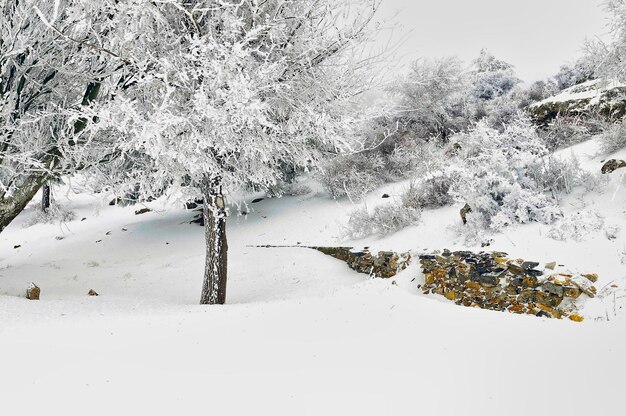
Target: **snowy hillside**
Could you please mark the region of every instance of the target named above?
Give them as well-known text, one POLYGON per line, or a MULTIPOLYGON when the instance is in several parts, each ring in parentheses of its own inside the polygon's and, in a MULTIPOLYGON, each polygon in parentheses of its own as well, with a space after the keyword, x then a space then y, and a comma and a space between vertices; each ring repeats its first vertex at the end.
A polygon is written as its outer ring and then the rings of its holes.
MULTIPOLYGON (((189 224, 195 213, 153 203, 151 212, 135 216, 136 207, 101 206, 97 198, 57 188, 56 201, 75 212, 77 219, 60 225, 40 224, 24 227, 34 213, 33 205, 22 213, 0 237, 0 410, 7 415, 189 414, 193 413, 302 415, 337 414, 443 415, 618 414, 623 407, 622 380, 626 367, 626 315, 622 312, 626 282, 626 182, 623 169, 610 174, 610 182, 599 192, 576 191, 560 201, 564 213, 582 218, 583 229, 567 225, 524 224, 490 236, 490 247, 467 246, 457 231, 462 227, 458 206, 424 211, 421 224, 380 239, 371 238, 353 242, 374 249, 411 250, 414 254, 443 249, 497 250, 542 263, 555 261, 576 272, 599 273, 598 287, 619 286, 609 297, 597 297, 587 303, 584 323, 524 316, 460 307, 442 298, 423 295, 416 286, 424 281, 417 262, 391 280, 370 279, 349 269, 343 262, 304 248, 254 248, 261 244, 344 245, 341 229, 354 205, 345 199, 335 201, 321 194, 265 200, 251 205, 248 216, 231 216, 228 221, 230 275, 227 306, 197 306, 204 263, 203 228, 189 224), (41 287, 41 301, 27 301, 23 294, 31 281, 41 287), (100 296, 86 296, 91 288, 100 296)), ((562 151, 562 155, 576 154, 583 168, 598 172, 602 163, 593 140, 562 151)), ((371 206, 390 202, 408 184, 399 182, 371 192, 366 202, 371 206)), ((614 156, 625 159, 626 150, 614 156)))

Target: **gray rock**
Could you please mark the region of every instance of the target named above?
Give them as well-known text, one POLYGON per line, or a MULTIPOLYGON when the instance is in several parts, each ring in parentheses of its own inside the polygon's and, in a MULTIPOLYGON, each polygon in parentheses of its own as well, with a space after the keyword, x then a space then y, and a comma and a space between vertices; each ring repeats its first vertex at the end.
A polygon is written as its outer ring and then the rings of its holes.
POLYGON ((565 292, 565 288, 562 286, 555 284, 551 282, 547 282, 542 285, 543 289, 548 292, 557 296, 562 297, 564 296, 565 292))
POLYGON ((618 169, 626 167, 626 161, 622 160, 611 159, 604 164, 601 169, 602 174, 606 174, 611 173, 618 169))

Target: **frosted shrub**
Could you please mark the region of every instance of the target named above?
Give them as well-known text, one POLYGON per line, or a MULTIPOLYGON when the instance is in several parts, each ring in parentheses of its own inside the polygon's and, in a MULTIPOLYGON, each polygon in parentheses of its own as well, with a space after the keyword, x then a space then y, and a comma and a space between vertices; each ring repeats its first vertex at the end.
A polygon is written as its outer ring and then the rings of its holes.
POLYGON ((416 141, 412 143, 402 144, 395 147, 391 153, 387 156, 386 163, 389 174, 397 178, 404 178, 408 176, 417 169, 423 159, 423 145, 416 141))
POLYGON ((308 185, 301 183, 295 182, 289 183, 282 181, 270 187, 266 192, 269 197, 296 196, 302 196, 307 195, 312 193, 313 191, 308 185))
POLYGON ((573 188, 583 183, 583 179, 587 177, 584 170, 581 169, 578 159, 573 156, 568 159, 561 159, 551 156, 547 156, 528 166, 528 175, 535 183, 538 191, 549 192, 554 198, 558 199, 558 196, 572 192, 573 188))
POLYGON ((626 122, 622 122, 611 125, 600 137, 600 143, 601 151, 605 154, 611 154, 622 149, 626 147, 626 122))
POLYGON ((505 94, 510 91, 519 83, 519 79, 516 78, 513 73, 505 70, 500 71, 480 73, 475 82, 471 97, 481 100, 492 100, 505 94))
POLYGON ((364 197, 367 193, 384 184, 382 171, 384 164, 382 159, 379 155, 373 154, 355 154, 339 156, 333 159, 326 164, 320 174, 320 180, 325 188, 333 198, 337 198, 345 196, 352 200, 357 201, 364 197))
POLYGON ((462 62, 458 58, 452 57, 435 60, 418 60, 412 63, 409 73, 390 88, 390 92, 397 95, 405 124, 420 137, 424 138, 437 137, 444 141, 450 135, 457 131, 464 130, 469 123, 466 111, 466 99, 472 86, 462 62))
POLYGON ((564 241, 572 240, 575 241, 583 241, 591 234, 597 232, 603 228, 604 224, 604 217, 598 212, 594 210, 585 210, 568 215, 561 219, 550 228, 547 233, 548 237, 555 240, 564 241))
POLYGON ((452 183, 452 177, 447 174, 441 173, 437 175, 432 175, 419 182, 412 182, 401 197, 403 205, 420 209, 425 208, 435 208, 450 205, 455 201, 451 193, 452 183))
POLYGON ((386 169, 390 175, 396 178, 406 178, 412 176, 425 176, 433 172, 441 170, 445 162, 445 158, 443 154, 443 150, 434 140, 428 141, 420 139, 416 139, 411 141, 398 145, 388 157, 386 163, 386 169))
POLYGON ((362 238, 374 234, 384 235, 389 234, 418 223, 421 217, 421 210, 415 207, 405 206, 401 203, 394 202, 388 205, 382 205, 375 208, 370 212, 364 206, 353 211, 350 215, 347 226, 347 235, 351 238, 362 238))
POLYGON ((477 100, 489 101, 506 94, 521 82, 516 76, 512 65, 497 58, 483 48, 478 57, 473 61, 474 77, 473 88, 470 95, 477 100))
POLYGON ((558 73, 554 77, 554 78, 560 91, 584 82, 594 78, 594 70, 593 65, 582 58, 572 66, 570 65, 562 65, 558 73))
POLYGON ((543 143, 549 150, 553 150, 574 145, 590 139, 592 135, 599 133, 605 129, 606 122, 599 118, 591 118, 583 120, 582 118, 569 116, 557 116, 550 124, 538 132, 543 143))
POLYGON ((29 227, 38 224, 56 224, 69 222, 75 219, 75 213, 58 204, 52 204, 45 212, 38 206, 34 213, 24 222, 24 227, 29 227))
POLYGON ((483 122, 479 123, 475 129, 459 137, 461 152, 460 158, 466 163, 465 168, 460 170, 460 181, 454 184, 454 193, 471 207, 474 220, 482 226, 497 231, 516 223, 528 223, 532 222, 551 223, 560 217, 560 211, 555 199, 544 191, 542 186, 538 184, 529 174, 531 167, 547 153, 529 120, 521 118, 511 124, 501 133, 489 127, 483 122))
POLYGON ((488 102, 484 108, 486 121, 489 126, 503 132, 505 125, 508 124, 517 117, 520 110, 518 101, 517 103, 510 94, 504 96, 498 97, 488 102))

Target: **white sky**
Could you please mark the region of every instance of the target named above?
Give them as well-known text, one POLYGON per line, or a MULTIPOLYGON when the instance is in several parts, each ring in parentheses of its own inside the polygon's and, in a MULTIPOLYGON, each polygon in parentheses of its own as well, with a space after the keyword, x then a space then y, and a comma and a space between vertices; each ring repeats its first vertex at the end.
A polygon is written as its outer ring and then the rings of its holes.
POLYGON ((397 14, 398 29, 393 34, 394 42, 402 38, 406 39, 399 48, 397 56, 403 65, 421 57, 431 58, 455 55, 468 62, 477 56, 481 48, 486 48, 497 57, 514 65, 519 77, 528 82, 546 78, 556 73, 561 65, 572 61, 581 54, 582 46, 585 38, 606 37, 607 15, 602 7, 603 0, 383 0, 378 18, 388 18, 397 14))

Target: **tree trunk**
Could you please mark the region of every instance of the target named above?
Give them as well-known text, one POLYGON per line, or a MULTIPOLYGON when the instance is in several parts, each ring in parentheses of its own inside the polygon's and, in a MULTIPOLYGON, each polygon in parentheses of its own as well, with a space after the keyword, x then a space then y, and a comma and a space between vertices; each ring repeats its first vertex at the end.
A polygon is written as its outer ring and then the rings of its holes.
POLYGON ((200 304, 224 304, 226 295, 227 271, 227 256, 226 217, 225 203, 219 178, 215 179, 206 179, 203 184, 203 191, 204 203, 203 210, 205 222, 206 256, 204 279, 200 304))
POLYGON ((43 172, 32 172, 31 174, 20 179, 21 183, 10 196, 4 196, 0 197, 0 233, 23 211, 26 206, 33 198, 49 177, 47 173, 43 172))
POLYGON ((42 186, 42 193, 41 208, 44 213, 47 212, 47 211, 50 206, 50 204, 51 192, 49 183, 42 186))

